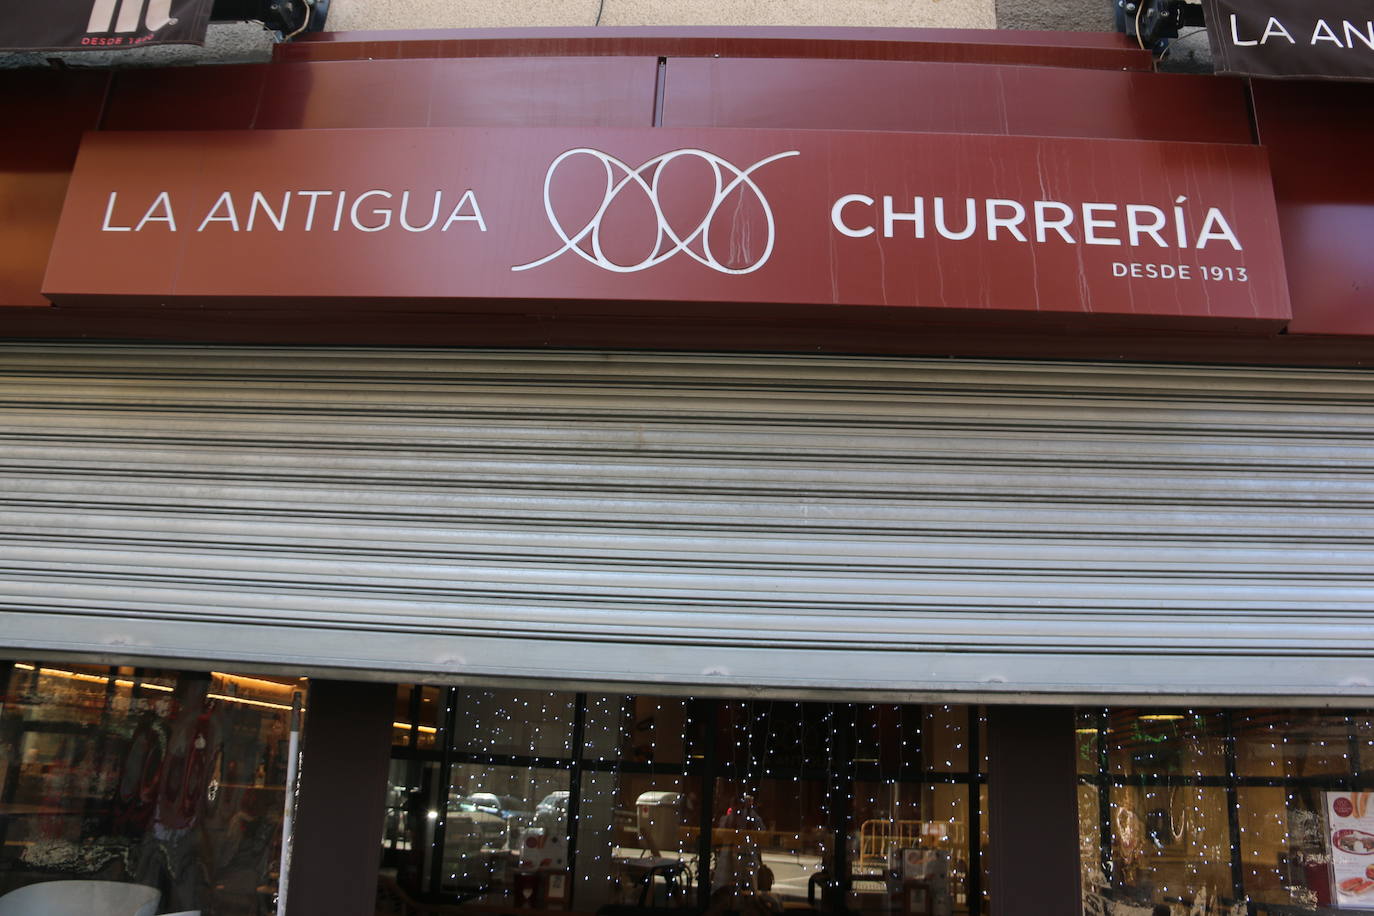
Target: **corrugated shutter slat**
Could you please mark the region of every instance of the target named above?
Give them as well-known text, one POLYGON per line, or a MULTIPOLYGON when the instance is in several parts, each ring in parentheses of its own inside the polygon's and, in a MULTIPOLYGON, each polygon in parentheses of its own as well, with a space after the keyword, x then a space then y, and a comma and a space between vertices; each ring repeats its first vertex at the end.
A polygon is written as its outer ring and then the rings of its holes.
POLYGON ((1190 698, 1374 696, 1374 374, 1346 371, 623 353, 322 350, 10 344, 0 348, 0 646, 11 654, 73 653, 88 657, 255 665, 360 676, 601 681, 671 685, 699 691, 742 689, 1029 698, 1167 695, 1190 698))

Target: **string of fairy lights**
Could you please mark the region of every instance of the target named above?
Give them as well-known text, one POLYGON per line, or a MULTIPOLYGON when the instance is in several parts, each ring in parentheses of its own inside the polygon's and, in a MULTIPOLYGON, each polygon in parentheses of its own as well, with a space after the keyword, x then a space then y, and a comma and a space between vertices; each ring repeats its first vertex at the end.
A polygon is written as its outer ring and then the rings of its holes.
POLYGON ((1197 913, 1245 912, 1251 904, 1311 907, 1329 898, 1329 891, 1319 890, 1330 862, 1323 818, 1322 792, 1364 788, 1365 757, 1374 760, 1369 724, 1341 714, 1267 711, 1245 714, 1189 710, 1167 713, 1104 709, 1090 727, 1079 727, 1080 736, 1096 748, 1097 772, 1080 778, 1098 787, 1105 816, 1098 825, 1083 817, 1085 887, 1152 887, 1157 902, 1191 905, 1197 913), (1096 852, 1101 867, 1090 867, 1096 852))
MULTIPOLYGON (((530 807, 543 794, 574 791, 568 770, 579 772, 581 803, 567 831, 579 837, 578 882, 593 896, 631 858, 649 855, 641 832, 669 828, 658 852, 687 862, 698 854, 698 825, 714 826, 731 807, 756 803, 765 814, 760 831, 777 850, 823 862, 834 850, 835 802, 848 812, 851 835, 865 818, 888 821, 887 835, 900 835, 901 821, 948 825, 933 841, 977 848, 986 822, 981 781, 959 779, 985 758, 968 744, 966 709, 949 707, 849 706, 846 721, 862 725, 846 758, 837 747, 837 705, 773 701, 698 704, 688 699, 587 696, 582 744, 574 748, 570 723, 575 713, 572 694, 464 691, 467 727, 459 744, 486 763, 471 770, 487 779, 501 757, 525 760, 507 786, 530 807), (703 812, 699 775, 716 776, 713 810, 703 812), (633 802, 653 791, 671 802, 644 806, 644 822, 636 822, 633 802), (708 729, 720 733, 715 764, 703 770, 708 729), (976 813, 980 828, 970 844, 967 825, 976 813), (852 770, 836 774, 841 757, 852 770)), ((1158 900, 1312 905, 1316 897, 1301 867, 1322 864, 1320 792, 1364 787, 1365 767, 1374 760, 1369 721, 1339 714, 1178 712, 1164 715, 1103 710, 1100 723, 1081 730, 1101 747, 1099 772, 1086 771, 1085 783, 1100 786, 1102 818, 1084 808, 1084 867, 1101 862, 1098 885, 1148 885, 1158 900)))
POLYGON ((970 771, 968 707, 912 707, 767 700, 736 701, 466 688, 448 692, 444 720, 453 723, 451 740, 440 734, 435 745, 446 744, 448 803, 431 810, 430 860, 438 869, 437 892, 496 903, 529 891, 515 874, 539 862, 556 870, 572 865, 578 909, 638 901, 650 865, 669 866, 648 888, 661 896, 666 873, 681 894, 693 883, 706 896, 751 871, 782 869, 791 881, 785 893, 806 895, 808 878, 831 867, 840 827, 857 882, 874 851, 858 844, 862 822, 886 822, 872 836, 895 851, 902 844, 943 846, 966 868, 979 854, 968 846, 969 791, 978 791, 983 778, 970 771), (504 835, 492 828, 496 818, 505 823, 504 835))
MULTIPOLYGON (((430 806, 432 862, 442 863, 441 889, 484 882, 508 896, 518 847, 531 827, 575 853, 580 910, 607 901, 634 861, 650 858, 678 859, 703 876, 700 830, 717 828, 729 813, 754 805, 758 820, 741 819, 739 828, 767 861, 818 870, 835 857, 838 824, 851 866, 885 849, 918 841, 975 859, 984 837, 983 754, 970 708, 945 705, 842 704, 771 700, 725 701, 526 690, 429 690, 444 708, 432 725, 396 721, 395 727, 432 738, 425 760, 448 759, 448 780, 430 806), (463 817, 487 832, 476 845, 461 846, 463 817), (868 821, 877 845, 863 846, 868 821)), ((1087 887, 1149 889, 1155 901, 1172 904, 1205 899, 1236 905, 1316 906, 1313 872, 1328 866, 1322 792, 1374 789, 1374 723, 1367 714, 1301 710, 1233 711, 1103 709, 1081 719, 1081 846, 1087 887)), ((161 695, 175 689, 134 673, 84 671, 15 662, 16 675, 119 697, 136 686, 161 695)), ((281 710, 295 685, 216 672, 208 696, 225 703, 281 710)))

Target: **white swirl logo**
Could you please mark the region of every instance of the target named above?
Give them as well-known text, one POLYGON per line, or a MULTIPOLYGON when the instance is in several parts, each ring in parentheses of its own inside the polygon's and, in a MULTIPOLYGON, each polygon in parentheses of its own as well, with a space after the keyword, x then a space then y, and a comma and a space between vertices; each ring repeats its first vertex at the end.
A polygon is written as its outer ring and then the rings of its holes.
POLYGON ((796 150, 773 155, 741 169, 715 154, 696 149, 677 150, 655 157, 636 169, 610 154, 590 148, 578 148, 563 153, 550 164, 544 183, 544 205, 549 222, 564 246, 537 261, 512 267, 513 271, 529 270, 548 263, 570 252, 605 270, 617 273, 632 273, 649 269, 681 253, 712 269, 725 274, 740 275, 755 272, 769 260, 775 244, 775 224, 771 206, 751 174, 772 162, 800 155, 796 150), (622 264, 612 260, 603 250, 602 221, 619 195, 634 187, 647 198, 657 225, 657 237, 649 254, 636 263, 622 264), (667 166, 680 158, 705 162, 714 178, 714 193, 699 224, 688 233, 678 234, 665 214, 659 188, 667 166), (587 223, 572 234, 556 214, 551 195, 556 173, 567 162, 587 156, 602 165, 606 177, 602 200, 587 223), (711 230, 726 201, 741 188, 752 192, 766 223, 766 239, 756 259, 746 250, 733 250, 729 260, 746 262, 746 267, 729 267, 712 251, 711 230))

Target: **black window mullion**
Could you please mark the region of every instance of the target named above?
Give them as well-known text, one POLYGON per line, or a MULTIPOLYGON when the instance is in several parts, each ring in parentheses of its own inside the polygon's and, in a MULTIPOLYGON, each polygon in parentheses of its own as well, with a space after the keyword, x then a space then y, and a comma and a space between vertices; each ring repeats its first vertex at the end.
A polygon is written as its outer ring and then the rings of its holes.
POLYGON ((472 764, 488 766, 503 766, 517 768, 571 769, 574 758, 564 757, 554 757, 464 752, 454 750, 451 755, 454 763, 461 764, 472 764))
MULTIPOLYGON (((0 795, 0 804, 12 804, 17 796, 23 759, 21 755, 15 754, 6 763, 7 771, 0 772, 0 786, 4 787, 0 795)), ((6 717, 0 716, 0 742, 19 748, 24 726, 23 710, 10 709, 10 715, 6 717)), ((0 708, 1 712, 10 706, 15 661, 0 665, 0 708)), ((19 818, 3 817, 0 821, 0 848, 6 848, 10 826, 19 818)), ((138 682, 136 673, 132 696, 137 697, 138 682)), ((35 681, 37 668, 35 663, 35 681)))
POLYGON ((1362 783, 1363 772, 1358 733, 1354 717, 1348 714, 1345 719, 1347 729, 1348 747, 1348 759, 1350 763, 1350 774, 1352 785, 1358 785, 1362 783))
POLYGON ((442 749, 438 786, 439 794, 433 844, 431 851, 429 892, 436 897, 440 896, 449 797, 454 759, 454 737, 456 730, 456 713, 458 702, 458 688, 450 687, 444 691, 445 703, 442 749))
MULTIPOLYGON (((411 684, 408 703, 409 729, 404 750, 408 752, 408 758, 405 764, 406 774, 406 789, 408 793, 421 784, 424 764, 418 757, 418 749, 419 724, 422 688, 411 684)), ((391 847, 393 855, 399 851, 400 832, 393 834, 391 847)), ((393 759, 395 759, 397 748, 393 745, 393 759)))
POLYGON ((827 909, 834 913, 844 913, 852 884, 848 851, 848 839, 852 831, 851 821, 853 810, 855 739, 857 727, 857 710, 853 704, 836 704, 832 707, 833 721, 831 806, 832 832, 834 837, 832 893, 827 909))
POLYGON ((1239 816, 1238 791, 1238 770, 1236 744, 1231 711, 1227 710, 1223 713, 1224 733, 1223 745, 1226 774, 1226 794, 1228 814, 1228 826, 1230 845, 1230 867, 1231 871, 1233 899, 1239 901, 1244 899, 1244 877, 1239 816))
MULTIPOLYGON (((968 861, 965 890, 969 916, 981 916, 981 874, 982 870, 981 831, 981 779, 973 778, 969 784, 968 861)), ((969 738, 968 750, 970 769, 975 777, 980 775, 982 754, 980 735, 978 706, 970 704, 967 708, 967 726, 969 738)))
MULTIPOLYGON (((572 757, 530 756, 455 751, 452 756, 454 764, 470 764, 488 766, 502 766, 516 768, 554 769, 572 770, 576 759, 572 757)), ((577 764, 582 773, 597 772, 626 773, 640 775, 665 775, 680 776, 685 771, 682 763, 657 763, 623 762, 613 759, 582 758, 577 764)), ((393 757, 409 756, 404 748, 398 748, 393 757)), ((423 758, 426 752, 420 751, 419 756, 423 758)), ((440 757, 436 752, 434 759, 440 757)))
POLYGON ((574 701, 574 718, 571 738, 572 758, 567 764, 569 771, 568 828, 567 862, 568 866, 568 891, 565 906, 572 909, 576 886, 577 862, 582 775, 583 769, 586 717, 588 697, 586 693, 576 693, 574 701))
MULTIPOLYGON (((442 751, 435 749, 419 749, 413 750, 403 745, 397 745, 392 748, 391 759, 396 760, 428 762, 438 763, 442 758, 442 751)), ((462 762, 460 759, 455 762, 462 762)))
MULTIPOLYGON (((419 726, 421 714, 423 687, 413 684, 410 689, 409 706, 409 729, 407 737, 407 746, 412 752, 418 749, 419 726)), ((451 739, 446 739, 451 745, 451 739)))
POLYGON ((1113 839, 1113 826, 1111 817, 1110 780, 1110 756, 1106 738, 1109 724, 1109 712, 1105 707, 1097 714, 1096 757, 1097 763, 1099 833, 1102 874, 1109 881, 1112 877, 1112 863, 1111 850, 1113 839))
POLYGON ((586 759, 581 762, 582 772, 612 772, 618 774, 682 776, 687 768, 685 763, 661 763, 623 762, 611 759, 586 759))
MULTIPOLYGON (((698 863, 696 876, 698 904, 701 908, 706 906, 711 891, 711 856, 715 801, 715 788, 719 770, 719 758, 716 738, 719 719, 719 701, 701 700, 695 702, 694 719, 701 723, 702 738, 700 775, 701 783, 701 801, 698 814, 698 863)), ((687 753, 689 770, 691 763, 691 755, 687 753)))
MULTIPOLYGON (((964 771, 933 771, 909 770, 896 777, 867 766, 856 766, 852 775, 855 782, 867 782, 908 784, 912 785, 939 784, 957 785, 984 782, 985 778, 980 774, 964 771)), ((828 774, 817 771, 808 771, 799 775, 803 779, 824 780, 828 774)), ((785 778, 792 778, 794 774, 788 773, 785 778)))

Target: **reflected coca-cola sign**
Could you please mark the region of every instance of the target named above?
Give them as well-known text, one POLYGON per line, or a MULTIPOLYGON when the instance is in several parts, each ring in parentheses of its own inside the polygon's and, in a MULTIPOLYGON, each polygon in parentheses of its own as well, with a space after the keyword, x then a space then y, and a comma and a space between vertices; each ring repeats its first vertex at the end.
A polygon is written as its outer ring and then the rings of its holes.
POLYGON ((1273 323, 1290 317, 1265 154, 1253 147, 989 136, 780 131, 448 129, 89 134, 74 174, 44 289, 57 302, 123 297, 159 300, 331 300, 580 300, 797 304, 1197 317, 1273 323))

